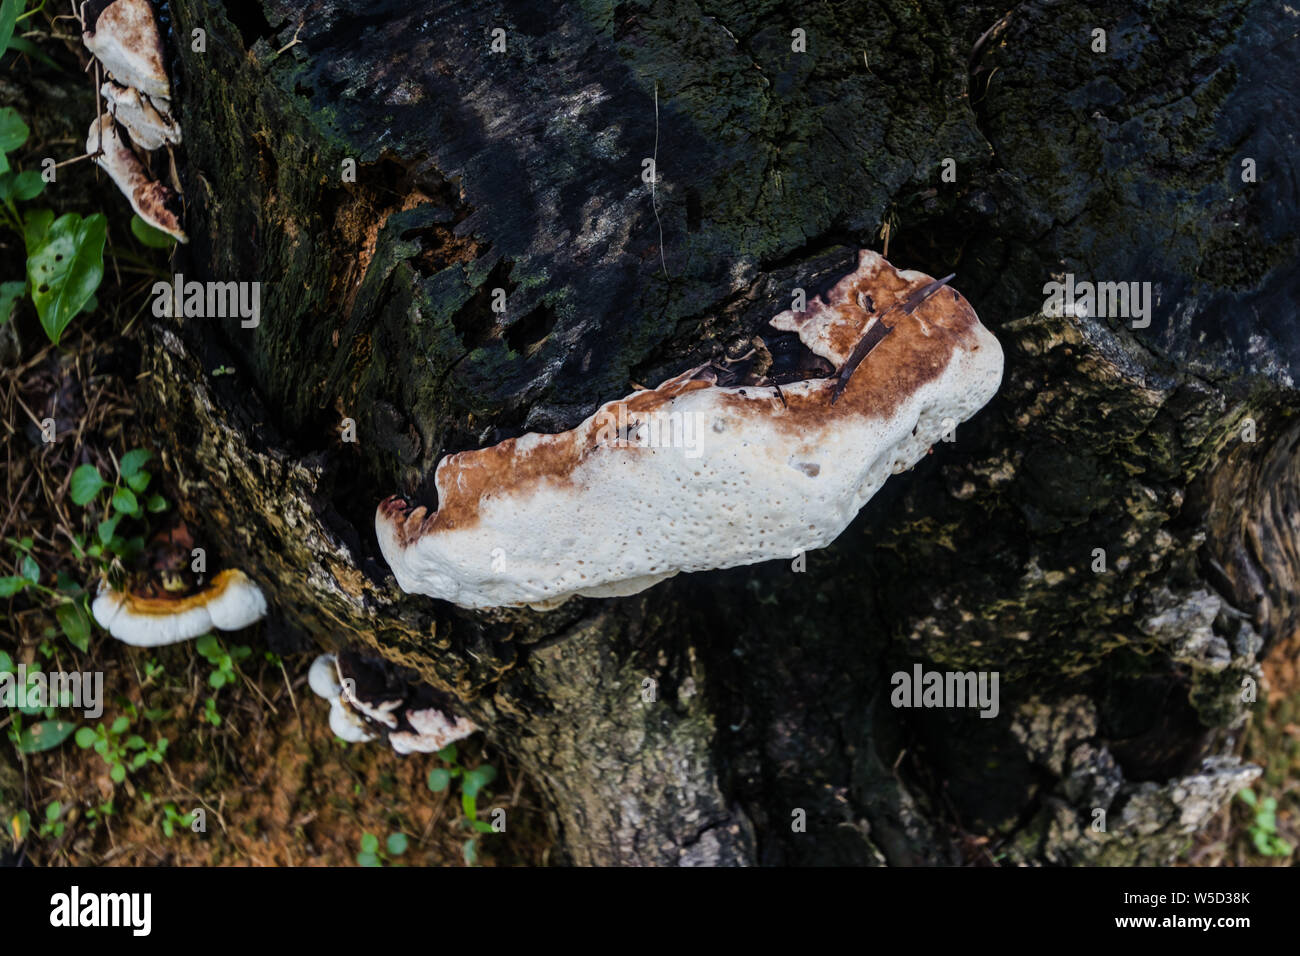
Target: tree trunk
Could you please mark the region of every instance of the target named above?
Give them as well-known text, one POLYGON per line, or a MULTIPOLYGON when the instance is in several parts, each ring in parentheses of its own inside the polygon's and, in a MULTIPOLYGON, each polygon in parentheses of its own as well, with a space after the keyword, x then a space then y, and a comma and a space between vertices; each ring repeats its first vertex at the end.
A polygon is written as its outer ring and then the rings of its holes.
POLYGON ((1298 120, 1287 50, 1272 38, 1273 1, 1089 5, 937 2, 519 4, 375 2, 171 3, 189 236, 175 269, 189 278, 263 282, 260 326, 215 319, 158 320, 151 357, 153 424, 210 547, 262 582, 279 628, 321 644, 367 647, 456 695, 493 743, 519 759, 547 799, 563 858, 585 864, 1164 862, 1254 773, 1232 757, 1260 651, 1296 631, 1297 513, 1296 157, 1273 146, 1298 120), (393 492, 430 502, 439 457, 530 431, 563 431, 638 383, 649 387, 762 331, 799 286, 810 295, 841 275, 887 222, 890 261, 954 280, 1004 346, 1008 365, 1000 396, 910 473, 892 478, 835 545, 810 555, 804 573, 783 562, 681 576, 628 599, 573 599, 556 611, 468 611, 399 590, 376 546, 374 507, 393 492), (930 669, 1000 673, 999 715, 891 707, 891 674, 930 669), (1154 283, 1150 327, 1119 318, 1043 315, 1044 284, 1068 272, 1081 280, 1154 283), (645 158, 657 158, 654 194, 641 177, 645 158), (506 313, 492 311, 493 289, 506 289, 506 313))

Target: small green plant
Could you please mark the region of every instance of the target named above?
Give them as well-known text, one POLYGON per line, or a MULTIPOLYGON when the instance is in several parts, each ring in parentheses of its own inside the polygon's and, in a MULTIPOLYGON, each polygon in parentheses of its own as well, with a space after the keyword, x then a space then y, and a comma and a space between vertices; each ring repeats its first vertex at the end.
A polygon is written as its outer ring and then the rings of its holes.
POLYGON ((63 809, 61 802, 56 800, 48 805, 45 812, 44 819, 39 828, 38 835, 42 838, 61 838, 65 831, 65 825, 62 819, 63 809))
MULTIPOLYGON (((195 649, 212 667, 208 681, 210 687, 219 692, 221 688, 236 681, 239 663, 248 658, 252 652, 251 648, 245 645, 235 645, 227 650, 212 633, 201 636, 195 643, 195 649)), ((214 727, 219 726, 222 720, 216 706, 216 697, 212 696, 205 699, 204 718, 214 727)))
MULTIPOLYGON (((84 218, 79 213, 67 213, 56 219, 52 210, 44 208, 21 212, 16 204, 30 202, 42 193, 46 183, 41 171, 14 169, 8 155, 26 143, 31 131, 13 107, 0 107, 0 223, 24 238, 26 253, 26 278, 0 281, 0 323, 9 322, 16 302, 27 296, 33 302, 42 328, 55 345, 76 314, 95 309, 95 294, 103 277, 103 256, 107 233, 107 219, 100 212, 84 218)), ((5 0, 0 8, 0 55, 8 47, 18 4, 5 0)))
POLYGON ((1277 828, 1277 800, 1271 796, 1260 800, 1252 789, 1248 788, 1238 792, 1238 797, 1255 811, 1249 830, 1250 836, 1256 850, 1260 855, 1268 857, 1289 857, 1294 849, 1293 845, 1282 837, 1277 828))
POLYGON ((437 754, 446 766, 431 769, 427 778, 428 789, 436 793, 446 792, 454 779, 460 779, 461 804, 464 815, 463 823, 472 831, 461 849, 466 863, 472 866, 478 862, 478 841, 483 834, 495 832, 492 825, 479 819, 477 801, 479 795, 496 777, 496 768, 486 763, 472 769, 462 768, 458 762, 458 752, 455 745, 450 745, 437 754))
POLYGON ((130 719, 124 715, 116 718, 111 725, 105 726, 102 722, 93 727, 83 727, 77 730, 74 740, 81 749, 93 748, 110 767, 110 780, 120 784, 126 777, 128 772, 134 772, 149 762, 162 763, 168 746, 168 738, 161 737, 151 746, 138 734, 125 735, 130 728, 130 719))
POLYGON ((110 484, 93 464, 79 465, 70 477, 69 496, 76 505, 86 507, 97 501, 104 516, 96 526, 94 536, 87 545, 87 535, 78 534, 74 538, 78 561, 88 557, 98 562, 101 572, 107 572, 115 560, 130 560, 144 548, 143 533, 128 537, 119 530, 123 521, 143 521, 145 514, 165 511, 169 505, 161 495, 154 493, 146 494, 153 475, 144 467, 152 457, 152 452, 144 449, 134 449, 124 454, 116 464, 117 478, 110 484))
POLYGON ((172 838, 178 828, 185 830, 190 829, 194 822, 194 816, 193 812, 181 813, 175 803, 168 802, 163 805, 164 818, 162 822, 162 829, 167 838, 172 838))
MULTIPOLYGON (((42 704, 31 703, 41 692, 39 675, 34 672, 28 673, 24 692, 24 702, 20 707, 16 698, 6 735, 21 754, 31 754, 46 751, 58 746, 75 730, 75 724, 69 721, 55 719, 56 708, 53 704, 67 706, 70 702, 65 699, 57 702, 47 701, 42 704), (41 717, 47 718, 30 723, 24 723, 24 717, 41 717)), ((18 672, 10 655, 4 651, 0 651, 0 673, 15 675, 9 679, 15 681, 18 672)))
POLYGON ((86 812, 87 825, 90 830, 94 831, 98 826, 101 821, 115 814, 114 800, 110 799, 96 807, 89 808, 86 812))
POLYGON ((356 862, 362 867, 380 867, 393 862, 394 858, 400 857, 406 853, 409 843, 405 834, 398 832, 388 834, 382 851, 378 839, 373 833, 363 833, 360 843, 360 851, 356 856, 356 862))
POLYGON ((216 690, 235 682, 238 663, 250 656, 252 652, 250 647, 243 645, 234 646, 227 651, 216 636, 210 633, 202 636, 196 641, 195 649, 213 668, 209 676, 209 685, 216 690))
POLYGON ((42 572, 33 554, 34 542, 30 536, 20 539, 6 538, 6 542, 13 548, 18 574, 0 577, 0 598, 10 597, 24 591, 37 592, 53 604, 56 621, 71 644, 83 653, 88 649, 91 626, 87 604, 88 598, 84 589, 63 572, 58 573, 53 589, 42 583, 42 572))

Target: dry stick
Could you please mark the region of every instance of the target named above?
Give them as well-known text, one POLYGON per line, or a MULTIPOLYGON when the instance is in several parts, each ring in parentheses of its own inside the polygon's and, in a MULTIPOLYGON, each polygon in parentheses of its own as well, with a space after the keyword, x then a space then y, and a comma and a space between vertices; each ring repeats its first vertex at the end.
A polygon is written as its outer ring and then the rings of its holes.
POLYGON ((87 153, 89 152, 83 154, 61 162, 54 165, 53 169, 56 169, 91 158, 97 154, 87 153))
POLYGON ((274 55, 278 57, 278 56, 294 46, 300 44, 299 35, 301 30, 305 24, 305 20, 299 24, 291 41, 283 47, 276 51, 274 55))
POLYGON ((659 249, 661 256, 661 264, 664 271, 665 279, 669 278, 665 259, 662 224, 656 200, 655 186, 658 179, 659 170, 657 157, 659 137, 659 119, 657 89, 658 83, 656 78, 654 90, 655 124, 655 140, 653 162, 653 170, 651 183, 652 199, 652 206, 658 226, 659 238, 659 249))
POLYGON ((302 731, 303 727, 302 719, 296 701, 295 695, 282 660, 279 660, 279 665, 285 684, 290 696, 292 706, 299 726, 299 730, 302 731))
POLYGON ((12 521, 16 510, 24 492, 34 473, 29 471, 27 475, 23 480, 18 495, 13 498, 7 515, 3 524, 0 524, 0 536, 2 536, 7 532, 12 521))
POLYGON ((278 710, 255 683, 239 668, 238 672, 245 684, 252 688, 257 695, 262 699, 276 716, 278 716, 278 710))

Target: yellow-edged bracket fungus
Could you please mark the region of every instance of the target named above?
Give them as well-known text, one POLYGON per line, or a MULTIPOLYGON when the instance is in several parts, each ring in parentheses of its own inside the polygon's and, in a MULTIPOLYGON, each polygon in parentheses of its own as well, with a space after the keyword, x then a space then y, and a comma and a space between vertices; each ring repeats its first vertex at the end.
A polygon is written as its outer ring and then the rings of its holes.
POLYGON ((241 570, 229 569, 216 574, 208 585, 194 593, 181 596, 166 594, 138 594, 129 590, 115 591, 103 583, 91 607, 93 618, 115 638, 132 646, 155 647, 192 639, 215 629, 231 631, 248 627, 266 615, 267 603, 260 589, 241 570))

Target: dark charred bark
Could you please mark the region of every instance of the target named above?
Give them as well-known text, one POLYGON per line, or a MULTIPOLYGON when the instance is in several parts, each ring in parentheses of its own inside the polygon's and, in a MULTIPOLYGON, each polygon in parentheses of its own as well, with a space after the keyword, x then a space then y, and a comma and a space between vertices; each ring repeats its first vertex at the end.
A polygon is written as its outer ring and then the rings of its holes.
POLYGON ((172 7, 190 245, 177 260, 186 277, 263 281, 261 326, 203 318, 158 322, 152 355, 154 428, 213 548, 263 582, 280 629, 322 644, 368 646, 457 696, 493 742, 522 761, 549 802, 563 857, 578 863, 943 863, 992 857, 1031 862, 1162 862, 1252 774, 1231 758, 1258 652, 1295 630, 1298 314, 1295 158, 1278 147, 1300 101, 1281 81, 1295 53, 1272 35, 1273 2, 1074 5, 1037 0, 1007 12, 994 4, 601 4, 247 3, 234 8, 177 0, 172 7), (556 612, 470 612, 399 592, 376 548, 372 511, 391 492, 431 500, 438 457, 524 432, 569 429, 603 402, 712 358, 762 329, 798 286, 815 293, 889 222, 891 261, 954 279, 1004 345, 1008 368, 1000 397, 910 474, 893 478, 843 537, 795 574, 787 562, 679 577, 631 599, 571 601, 556 612), (890 675, 914 665, 1001 672, 1000 716, 891 708, 890 675), (1152 322, 1042 316, 1043 283, 1065 272, 1096 281, 1151 281, 1158 292, 1152 322), (640 172, 657 147, 659 217, 640 172), (340 442, 342 418, 355 419, 359 442, 340 442), (489 308, 495 287, 509 293, 505 316, 489 308), (1108 53, 1092 52, 1094 27, 1107 30, 1108 53), (188 49, 192 29, 206 30, 206 53, 188 49), (806 30, 807 53, 791 52, 792 29, 806 30), (1241 181, 1244 158, 1256 160, 1258 182, 1241 181), (496 27, 505 29, 506 53, 489 48, 496 27))

